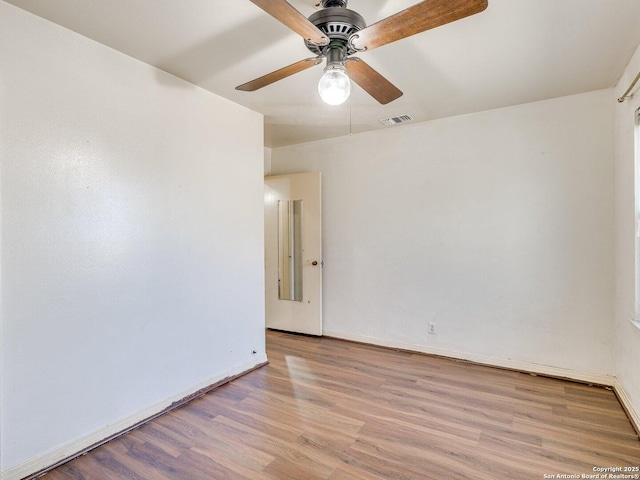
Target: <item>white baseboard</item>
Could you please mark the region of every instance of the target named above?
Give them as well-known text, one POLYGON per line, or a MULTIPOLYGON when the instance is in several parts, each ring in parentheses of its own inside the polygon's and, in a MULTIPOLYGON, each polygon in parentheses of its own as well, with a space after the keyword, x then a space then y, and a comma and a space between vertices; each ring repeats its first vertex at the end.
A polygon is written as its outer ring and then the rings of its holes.
POLYGON ((174 403, 178 402, 208 387, 238 376, 252 370, 256 367, 267 362, 267 355, 263 353, 218 375, 203 381, 187 389, 133 414, 66 443, 34 458, 0 473, 0 480, 20 480, 55 464, 71 457, 102 441, 127 430, 171 407, 174 403))
POLYGON ((616 380, 614 376, 579 371, 546 365, 488 356, 453 351, 429 346, 392 341, 360 335, 328 330, 324 329, 324 336, 397 349, 446 357, 496 367, 536 374, 577 381, 585 383, 613 387, 616 380))
POLYGON ((619 400, 627 414, 637 434, 640 436, 640 413, 635 408, 631 399, 626 391, 620 382, 616 379, 614 386, 615 392, 619 400))

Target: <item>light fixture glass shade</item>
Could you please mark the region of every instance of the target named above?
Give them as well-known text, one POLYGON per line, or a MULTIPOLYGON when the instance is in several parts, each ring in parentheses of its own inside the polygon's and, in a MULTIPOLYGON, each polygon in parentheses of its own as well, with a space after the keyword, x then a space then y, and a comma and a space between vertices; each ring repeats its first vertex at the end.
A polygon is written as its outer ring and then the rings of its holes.
POLYGON ((349 77, 343 65, 331 65, 326 68, 318 84, 318 91, 323 101, 330 105, 339 105, 345 102, 348 98, 350 94, 351 84, 349 77))

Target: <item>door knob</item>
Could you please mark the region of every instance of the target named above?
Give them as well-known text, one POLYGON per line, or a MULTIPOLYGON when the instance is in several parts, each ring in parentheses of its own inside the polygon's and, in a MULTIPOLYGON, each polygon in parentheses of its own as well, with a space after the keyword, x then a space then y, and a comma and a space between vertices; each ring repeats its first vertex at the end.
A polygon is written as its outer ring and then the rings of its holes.
POLYGON ((312 264, 314 266, 318 265, 318 262, 317 261, 313 261, 312 264))

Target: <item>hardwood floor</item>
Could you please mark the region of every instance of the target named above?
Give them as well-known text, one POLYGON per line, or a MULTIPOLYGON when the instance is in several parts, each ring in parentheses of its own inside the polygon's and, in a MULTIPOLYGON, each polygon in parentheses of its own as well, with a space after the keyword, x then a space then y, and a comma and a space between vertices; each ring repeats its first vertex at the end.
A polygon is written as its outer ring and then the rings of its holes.
POLYGON ((542 479, 546 475, 571 474, 594 474, 594 467, 640 467, 640 442, 614 394, 608 390, 564 381, 330 339, 313 338, 268 331, 267 341, 270 364, 48 473, 47 480, 76 479, 275 479, 279 480, 362 479, 542 479))

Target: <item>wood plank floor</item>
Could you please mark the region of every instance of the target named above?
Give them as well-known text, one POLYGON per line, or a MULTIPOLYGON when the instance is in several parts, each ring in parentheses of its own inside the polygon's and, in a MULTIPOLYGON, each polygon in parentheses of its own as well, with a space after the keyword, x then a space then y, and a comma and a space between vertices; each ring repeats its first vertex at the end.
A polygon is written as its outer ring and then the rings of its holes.
POLYGON ((640 467, 640 442, 614 394, 606 389, 437 358, 335 340, 268 332, 267 341, 270 364, 46 474, 47 480, 78 479, 197 479, 275 479, 279 480, 362 479, 543 479, 545 474, 594 474, 594 467, 640 467))

